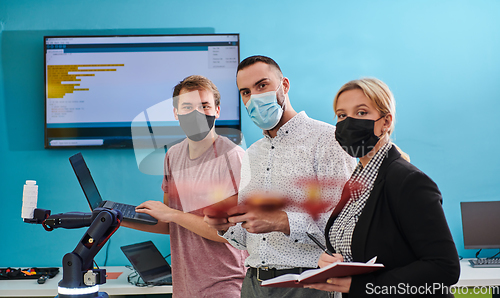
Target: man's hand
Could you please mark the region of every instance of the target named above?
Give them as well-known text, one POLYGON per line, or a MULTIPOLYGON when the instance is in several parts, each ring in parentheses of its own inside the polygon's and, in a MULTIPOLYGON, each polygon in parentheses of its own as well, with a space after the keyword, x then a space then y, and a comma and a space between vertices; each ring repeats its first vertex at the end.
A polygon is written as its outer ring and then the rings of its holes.
POLYGON ((136 212, 141 213, 145 213, 150 215, 155 218, 159 221, 167 223, 176 221, 174 219, 176 215, 183 212, 178 210, 170 208, 162 202, 158 201, 146 201, 136 207, 136 212))
POLYGON ((227 212, 227 211, 236 206, 237 206, 238 202, 238 198, 237 194, 230 197, 211 205, 204 208, 203 211, 204 215, 208 215, 208 216, 213 218, 216 217, 222 218, 226 218, 229 216, 227 212))
POLYGON ((209 213, 205 213, 204 222, 206 223, 212 228, 218 231, 222 231, 224 232, 228 230, 230 226, 234 226, 237 224, 235 223, 229 223, 227 218, 219 217, 211 217, 209 213))
POLYGON ((242 227, 251 233, 266 233, 275 231, 282 232, 287 235, 291 234, 288 219, 286 212, 277 209, 271 210, 267 210, 262 208, 245 205, 238 205, 227 212, 231 216, 227 219, 229 223, 242 223, 242 227))

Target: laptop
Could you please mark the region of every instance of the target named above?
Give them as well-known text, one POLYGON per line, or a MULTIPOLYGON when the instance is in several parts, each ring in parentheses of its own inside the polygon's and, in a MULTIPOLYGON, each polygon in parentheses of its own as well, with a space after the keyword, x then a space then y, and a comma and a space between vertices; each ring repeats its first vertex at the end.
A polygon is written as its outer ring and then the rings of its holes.
POLYGON ((139 213, 135 213, 135 206, 131 205, 118 203, 110 201, 103 201, 96 186, 94 181, 81 153, 77 153, 69 158, 71 164, 86 197, 91 210, 93 210, 98 207, 119 210, 123 215, 124 220, 127 221, 142 223, 152 225, 157 224, 157 219, 147 214, 139 213))
POLYGON ((172 271, 170 266, 162 255, 152 241, 147 241, 145 242, 120 247, 123 252, 134 268, 138 273, 145 283, 156 285, 172 285, 172 271))

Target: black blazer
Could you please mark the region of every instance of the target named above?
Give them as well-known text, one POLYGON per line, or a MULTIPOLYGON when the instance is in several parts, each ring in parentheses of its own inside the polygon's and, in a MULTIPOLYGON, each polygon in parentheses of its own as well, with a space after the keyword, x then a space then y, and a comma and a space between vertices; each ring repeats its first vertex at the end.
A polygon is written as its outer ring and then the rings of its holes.
MULTIPOLYGON (((457 251, 443 212, 441 194, 436 184, 426 175, 417 168, 402 158, 394 145, 382 163, 371 193, 355 227, 351 247, 354 262, 365 262, 377 255, 377 263, 383 263, 385 268, 369 274, 353 276, 349 294, 343 297, 378 297, 388 297, 387 293, 392 293, 396 296, 409 292, 420 293, 419 297, 454 297, 448 294, 447 289, 431 291, 434 286, 449 286, 457 283, 460 273, 460 267, 457 251)), ((329 238, 329 232, 335 218, 331 216, 325 231, 328 248, 333 251, 329 238)), ((409 297, 414 295, 403 295, 409 297)))

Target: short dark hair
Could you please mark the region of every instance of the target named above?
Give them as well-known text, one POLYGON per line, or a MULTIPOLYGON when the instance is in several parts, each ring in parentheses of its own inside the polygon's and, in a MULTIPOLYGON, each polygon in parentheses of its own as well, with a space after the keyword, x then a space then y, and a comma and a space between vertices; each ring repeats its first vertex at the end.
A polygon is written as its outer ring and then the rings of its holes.
POLYGON ((192 75, 187 77, 180 82, 174 87, 173 96, 173 107, 178 108, 179 95, 182 89, 186 89, 188 91, 202 90, 206 90, 212 92, 214 97, 214 103, 217 108, 220 104, 220 94, 217 88, 213 82, 207 78, 203 76, 199 75, 192 75))
POLYGON ((277 70, 278 73, 280 78, 283 76, 282 72, 278 64, 271 58, 266 56, 259 55, 255 55, 246 58, 238 64, 237 72, 254 64, 258 62, 262 62, 269 65, 277 70))

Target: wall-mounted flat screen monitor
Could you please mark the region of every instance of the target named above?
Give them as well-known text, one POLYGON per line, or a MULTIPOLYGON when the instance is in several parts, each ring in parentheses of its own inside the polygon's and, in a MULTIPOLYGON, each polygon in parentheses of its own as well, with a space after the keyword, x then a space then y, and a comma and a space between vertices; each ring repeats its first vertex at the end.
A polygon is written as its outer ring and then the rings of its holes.
POLYGON ((500 248, 500 201, 489 201, 485 202, 461 202, 461 208, 464 244, 464 249, 496 249, 500 248))
POLYGON ((239 60, 239 34, 190 34, 188 35, 76 36, 44 36, 45 71, 45 148, 74 148, 91 147, 106 148, 133 147, 131 127, 145 127, 142 131, 151 132, 151 127, 157 127, 156 139, 162 138, 161 144, 167 144, 186 137, 174 117, 172 104, 168 108, 168 115, 159 120, 137 117, 154 106, 161 107, 160 103, 172 98, 173 87, 188 75, 202 75, 214 82, 221 95, 221 113, 216 122, 216 129, 229 137, 237 143, 239 136, 235 133, 241 130, 239 93, 236 84, 236 71, 239 60))

